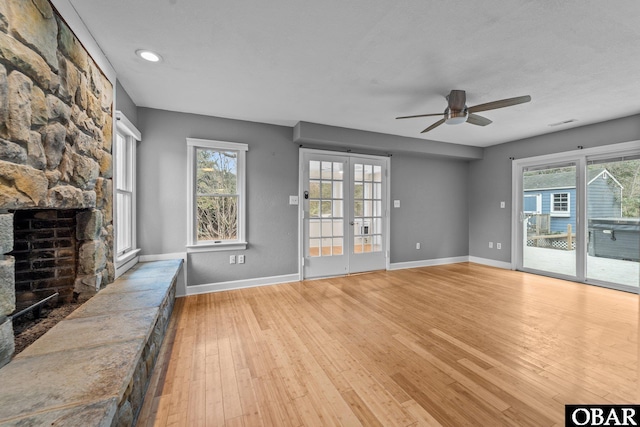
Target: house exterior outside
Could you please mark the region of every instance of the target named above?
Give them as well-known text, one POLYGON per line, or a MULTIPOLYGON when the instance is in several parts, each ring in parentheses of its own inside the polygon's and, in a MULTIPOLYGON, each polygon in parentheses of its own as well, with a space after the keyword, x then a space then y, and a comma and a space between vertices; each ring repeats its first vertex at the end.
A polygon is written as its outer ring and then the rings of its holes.
MULTIPOLYGON (((549 215, 549 232, 554 233, 566 232, 569 223, 575 233, 576 227, 576 176, 574 171, 543 174, 527 174, 523 177, 524 199, 524 213, 528 215, 549 215)), ((587 186, 587 205, 589 218, 622 218, 622 185, 605 169, 590 169, 587 186)))

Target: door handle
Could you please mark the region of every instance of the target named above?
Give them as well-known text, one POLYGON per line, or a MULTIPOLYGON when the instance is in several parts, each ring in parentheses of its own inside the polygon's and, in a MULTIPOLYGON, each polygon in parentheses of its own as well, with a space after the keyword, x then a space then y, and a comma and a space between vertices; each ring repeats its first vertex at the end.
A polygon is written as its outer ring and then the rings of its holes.
POLYGON ((352 225, 354 225, 354 221, 350 221, 350 225, 354 226, 352 225))

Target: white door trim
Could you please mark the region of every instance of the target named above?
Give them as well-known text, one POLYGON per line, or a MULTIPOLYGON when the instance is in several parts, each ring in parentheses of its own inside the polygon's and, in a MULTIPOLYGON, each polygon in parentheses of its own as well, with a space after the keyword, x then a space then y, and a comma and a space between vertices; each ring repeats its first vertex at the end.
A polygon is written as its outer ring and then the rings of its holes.
POLYGON ((386 270, 390 270, 390 208, 391 166, 390 157, 339 151, 306 148, 300 147, 299 152, 298 215, 298 276, 300 281, 304 280, 304 205, 303 201, 304 173, 304 158, 305 154, 332 155, 349 158, 356 157, 354 158, 374 159, 384 161, 386 170, 386 185, 384 186, 385 198, 385 218, 384 216, 385 229, 384 248, 386 261, 385 266, 386 270))

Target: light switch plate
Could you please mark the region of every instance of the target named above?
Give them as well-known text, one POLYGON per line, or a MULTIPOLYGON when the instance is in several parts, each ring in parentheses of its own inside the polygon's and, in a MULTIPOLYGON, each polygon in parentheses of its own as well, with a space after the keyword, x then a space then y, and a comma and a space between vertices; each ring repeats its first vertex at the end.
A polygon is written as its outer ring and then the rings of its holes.
POLYGON ((290 195, 289 198, 289 204, 292 205, 297 205, 299 204, 299 200, 298 196, 292 195, 290 195))
POLYGON ((393 202, 394 208, 400 208, 400 200, 394 200, 393 202))

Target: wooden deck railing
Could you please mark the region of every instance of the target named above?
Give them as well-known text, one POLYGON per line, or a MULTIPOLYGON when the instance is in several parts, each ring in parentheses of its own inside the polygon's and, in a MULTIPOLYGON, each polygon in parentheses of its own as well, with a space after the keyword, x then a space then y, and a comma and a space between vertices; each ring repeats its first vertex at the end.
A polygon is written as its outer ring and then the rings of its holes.
POLYGON ((527 236, 527 240, 532 240, 534 243, 533 247, 539 247, 539 241, 542 239, 553 240, 557 240, 566 239, 567 243, 567 247, 566 250, 573 250, 573 243, 576 237, 575 233, 572 233, 572 225, 568 223, 567 228, 567 232, 559 234, 537 235, 527 236))

